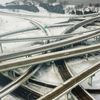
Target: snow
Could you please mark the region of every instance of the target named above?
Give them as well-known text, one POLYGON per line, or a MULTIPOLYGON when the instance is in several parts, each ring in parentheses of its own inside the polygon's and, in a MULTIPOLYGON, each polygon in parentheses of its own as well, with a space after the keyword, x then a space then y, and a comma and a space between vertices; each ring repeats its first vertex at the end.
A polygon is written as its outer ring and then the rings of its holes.
POLYGON ((56 67, 53 65, 49 66, 48 67, 46 66, 42 66, 38 72, 37 71, 36 75, 33 76, 37 79, 36 80, 42 81, 40 82, 45 82, 50 84, 57 85, 61 84, 63 81, 61 77, 60 76, 59 72, 58 72, 56 67))
POLYGON ((39 12, 44 13, 49 13, 47 10, 42 7, 41 8, 38 4, 37 6, 39 10, 39 12))
POLYGON ((4 15, 0 15, 0 34, 7 32, 15 31, 18 30, 28 28, 33 27, 33 26, 29 21, 15 17, 5 16, 4 15))

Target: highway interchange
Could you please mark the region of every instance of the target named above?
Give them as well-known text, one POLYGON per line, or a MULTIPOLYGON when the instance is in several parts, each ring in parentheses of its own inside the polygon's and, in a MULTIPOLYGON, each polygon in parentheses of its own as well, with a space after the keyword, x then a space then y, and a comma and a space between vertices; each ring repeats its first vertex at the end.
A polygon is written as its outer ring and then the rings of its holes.
MULTIPOLYGON (((10 33, 9 32, 4 34, 5 35, 0 35, 0 37, 5 37, 5 36, 19 33, 20 32, 26 31, 27 32, 30 30, 37 30, 41 29, 46 36, 44 37, 30 38, 8 39, 1 39, 3 38, 0 39, 0 43, 12 42, 29 41, 37 41, 41 39, 41 42, 42 40, 44 44, 38 47, 31 46, 31 47, 24 48, 21 50, 13 52, 4 53, 0 55, 0 62, 1 60, 0 67, 0 72, 2 73, 6 71, 14 70, 19 68, 23 68, 27 66, 27 69, 24 74, 20 75, 19 76, 16 80, 14 80, 6 86, 1 89, 0 92, 0 98, 4 97, 5 96, 10 93, 17 88, 22 85, 23 86, 27 86, 24 84, 29 78, 31 81, 30 77, 34 75, 40 68, 44 66, 43 64, 47 62, 55 63, 54 64, 59 67, 57 67, 62 77, 64 83, 61 83, 63 84, 57 86, 50 84, 47 83, 47 87, 52 86, 49 93, 42 93, 35 91, 31 89, 33 91, 34 95, 36 95, 39 100, 48 100, 57 99, 61 97, 61 96, 65 94, 66 96, 71 90, 75 91, 75 89, 72 89, 76 87, 76 91, 84 91, 80 93, 74 92, 72 93, 77 96, 75 97, 80 100, 86 100, 87 97, 88 99, 89 100, 95 100, 95 98, 90 95, 85 89, 81 88, 81 87, 80 83, 84 80, 95 74, 95 73, 99 71, 100 62, 99 61, 95 64, 94 64, 89 68, 75 76, 72 75, 69 68, 66 67, 65 60, 66 59, 70 60, 71 58, 76 57, 83 57, 81 56, 88 58, 88 55, 92 55, 90 54, 96 55, 97 51, 99 56, 100 47, 100 43, 88 44, 88 41, 94 39, 94 41, 97 41, 100 35, 100 31, 99 28, 93 29, 95 30, 90 30, 87 32, 73 32, 77 29, 81 27, 85 27, 89 25, 93 25, 98 22, 99 22, 100 18, 99 14, 95 14, 98 16, 94 17, 94 15, 84 16, 80 16, 84 18, 85 19, 79 22, 78 22, 74 25, 69 28, 66 28, 61 34, 61 36, 48 36, 48 34, 50 34, 48 29, 45 29, 44 26, 37 22, 37 21, 31 18, 34 16, 26 16, 22 15, 22 16, 16 14, 4 13, 0 12, 0 14, 22 18, 29 21, 33 24, 34 24, 39 28, 33 29, 27 29, 14 32, 10 33), (61 61, 61 66, 60 63, 57 63, 61 61), (65 71, 65 74, 62 73, 65 71), (68 77, 67 79, 65 78, 68 77), (84 43, 85 41, 85 45, 84 43)), ((39 84, 44 84, 46 83, 37 82, 39 86, 39 84)), ((60 28, 59 27, 61 26, 56 25, 54 27, 60 28)), ((79 18, 77 18, 76 15, 74 20, 79 18)), ((69 98, 67 96, 65 100, 69 98)), ((66 27, 66 25, 63 26, 66 27)), ((49 29, 50 26, 48 26, 49 29)), ((53 28, 53 25, 52 27, 50 28, 53 28)))

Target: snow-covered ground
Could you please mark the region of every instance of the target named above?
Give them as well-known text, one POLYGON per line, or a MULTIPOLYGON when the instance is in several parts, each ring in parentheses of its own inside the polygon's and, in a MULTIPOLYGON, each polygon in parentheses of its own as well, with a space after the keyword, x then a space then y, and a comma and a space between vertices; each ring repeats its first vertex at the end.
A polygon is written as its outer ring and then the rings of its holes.
POLYGON ((34 75, 35 78, 40 81, 43 82, 55 85, 59 85, 59 84, 63 83, 63 81, 58 71, 57 66, 56 68, 54 64, 51 64, 53 65, 46 67, 48 66, 42 66, 38 72, 37 71, 36 75, 34 75))
POLYGON ((10 32, 19 30, 23 29, 27 29, 31 27, 31 28, 35 25, 33 25, 27 20, 22 19, 15 17, 8 16, 2 15, 0 15, 0 35, 5 33, 6 32, 10 32))
POLYGON ((48 12, 47 10, 42 7, 41 7, 38 5, 35 6, 39 9, 39 12, 33 12, 19 9, 11 10, 13 9, 0 9, 1 14, 2 12, 14 14, 19 14, 21 16, 25 16, 23 15, 30 17, 32 17, 32 19, 37 20, 44 24, 48 24, 48 23, 52 24, 57 23, 63 21, 68 21, 70 16, 72 15, 66 14, 61 14, 48 12))
MULTIPOLYGON (((32 23, 31 23, 27 20, 21 18, 2 15, 0 15, 0 35, 3 34, 5 34, 7 32, 11 32, 23 29, 26 29, 34 27, 32 23)), ((56 14, 52 13, 49 13, 42 8, 39 7, 40 11, 39 13, 34 13, 26 11, 20 10, 20 12, 17 12, 15 13, 22 14, 30 15, 41 16, 39 15, 44 16, 49 16, 48 18, 44 18, 40 17, 42 18, 37 17, 31 18, 37 21, 43 25, 44 26, 50 24, 48 25, 64 21, 68 21, 69 19, 70 18, 66 18, 65 15, 56 14), (65 18, 55 18, 58 16, 62 16, 65 18)), ((62 83, 61 76, 60 78, 57 72, 56 73, 57 69, 53 66, 49 68, 49 66, 47 69, 42 67, 40 72, 38 72, 38 76, 37 78, 38 80, 50 83, 55 84, 57 85, 62 83), (45 76, 45 71, 48 74, 46 75, 45 76), (49 78, 47 81, 48 76, 49 78)), ((95 60, 95 58, 91 58, 89 61, 85 60, 80 62, 75 61, 74 63, 74 61, 70 63, 67 64, 69 65, 71 69, 74 74, 78 73, 90 66, 95 62, 99 60, 100 60, 100 59, 96 60, 98 59, 95 60)), ((2 44, 3 50, 3 52, 13 52, 18 50, 24 48, 31 46, 32 46, 33 42, 32 40, 32 42, 28 42, 14 43, 10 43, 2 44)), ((2 39, 11 38, 16 38, 27 37, 31 37, 46 36, 46 35, 43 31, 39 30, 36 30, 32 31, 20 33, 15 34, 3 37, 2 39)), ((57 28, 49 29, 50 33, 48 34, 49 36, 52 35, 59 35, 64 31, 66 27, 61 27, 63 28, 57 28)), ((20 100, 18 99, 12 98, 12 96, 7 96, 1 100, 7 100, 11 99, 12 100, 20 100)), ((86 29, 82 27, 79 28, 79 29, 74 32, 86 31, 88 29, 86 29)), ((7 11, 6 8, 5 11, 7 11)), ((94 80, 97 81, 99 80, 94 80)))

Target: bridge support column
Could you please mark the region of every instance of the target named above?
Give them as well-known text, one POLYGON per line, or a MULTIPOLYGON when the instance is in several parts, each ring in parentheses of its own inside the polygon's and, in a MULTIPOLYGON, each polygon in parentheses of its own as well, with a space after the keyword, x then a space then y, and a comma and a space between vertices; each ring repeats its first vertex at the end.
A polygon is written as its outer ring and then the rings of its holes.
POLYGON ((73 44, 71 44, 71 48, 73 48, 73 44))
POLYGON ((0 44, 0 50, 2 54, 3 52, 3 50, 1 42, 0 44))
POLYGON ((71 100, 69 99, 74 100, 74 98, 71 92, 71 91, 67 93, 67 100, 71 100))
POLYGON ((91 76, 88 80, 88 84, 91 86, 93 86, 93 78, 95 75, 95 74, 91 76))
POLYGON ((100 36, 98 36, 98 40, 100 40, 100 36))
POLYGON ((31 84, 28 79, 24 84, 26 85, 30 85, 31 84))
POLYGON ((88 54, 85 55, 86 60, 88 60, 88 54))

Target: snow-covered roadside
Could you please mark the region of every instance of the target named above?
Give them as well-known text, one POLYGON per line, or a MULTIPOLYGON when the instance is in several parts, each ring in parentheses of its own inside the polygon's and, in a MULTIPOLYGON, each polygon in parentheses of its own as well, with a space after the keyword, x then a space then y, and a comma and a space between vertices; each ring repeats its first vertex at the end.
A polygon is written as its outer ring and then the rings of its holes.
POLYGON ((33 26, 29 21, 22 19, 14 17, 7 16, 1 15, 0 16, 0 34, 5 32, 9 32, 18 30, 27 28, 32 27, 33 27, 33 26))

